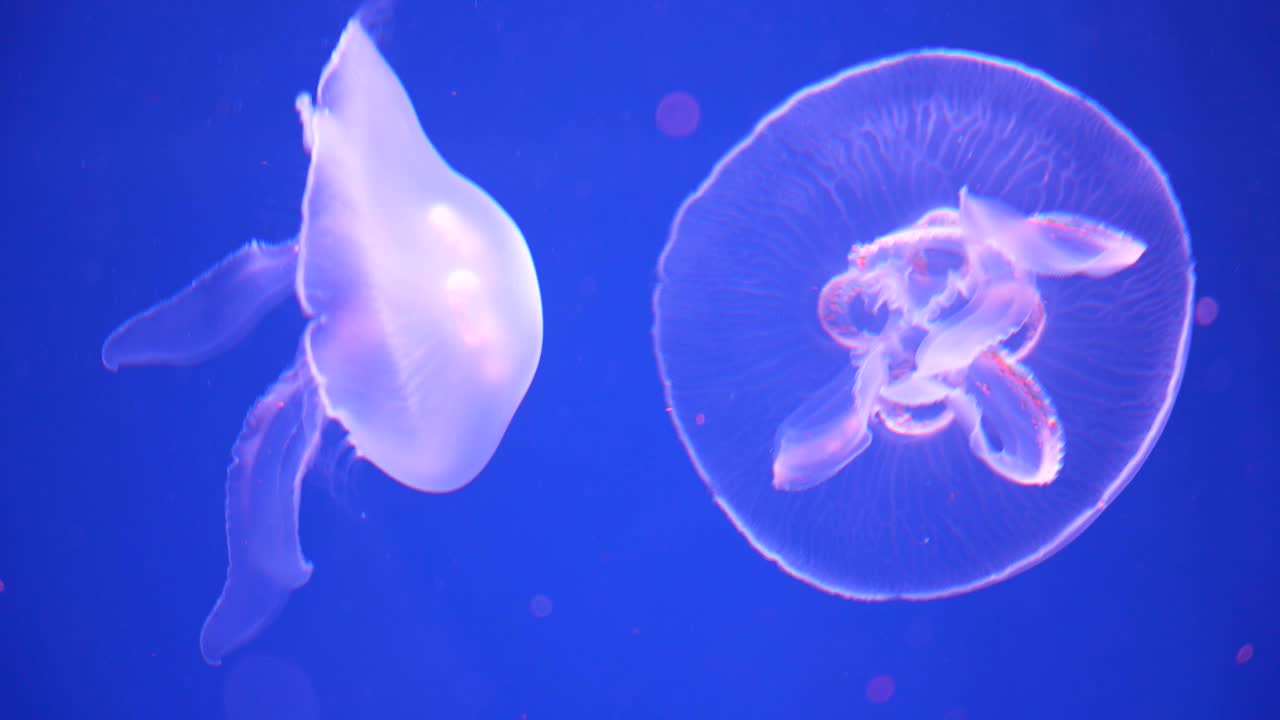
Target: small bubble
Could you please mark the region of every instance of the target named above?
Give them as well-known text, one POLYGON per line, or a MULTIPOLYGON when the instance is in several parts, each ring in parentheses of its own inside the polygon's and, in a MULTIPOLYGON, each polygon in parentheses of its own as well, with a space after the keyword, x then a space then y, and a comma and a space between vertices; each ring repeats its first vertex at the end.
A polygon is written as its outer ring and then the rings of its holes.
POLYGON ((1196 303, 1194 311, 1194 317, 1196 324, 1202 327, 1209 326, 1217 319, 1219 312, 1219 307, 1218 303, 1214 298, 1208 297, 1202 297, 1196 303))
POLYGON ((1254 649, 1252 643, 1246 643, 1240 647, 1236 653, 1235 658, 1236 663, 1242 665, 1250 661, 1254 654, 1254 649))
POLYGON ((705 425, 706 419, 704 413, 697 413, 694 419, 696 425, 701 426, 705 425))
POLYGON ((882 704, 887 702, 892 696, 895 690, 895 683, 892 677, 888 675, 877 675, 869 680, 866 686, 865 694, 868 701, 874 704, 882 704))
POLYGON ((551 613, 553 609, 553 604, 551 600, 548 596, 541 594, 534 594, 530 600, 529 605, 529 611, 532 616, 540 619, 548 617, 551 613))
POLYGON ((681 138, 689 136, 697 129, 700 119, 700 109, 698 103, 694 97, 685 91, 675 91, 664 96, 658 104, 655 115, 656 124, 659 131, 670 137, 681 138))

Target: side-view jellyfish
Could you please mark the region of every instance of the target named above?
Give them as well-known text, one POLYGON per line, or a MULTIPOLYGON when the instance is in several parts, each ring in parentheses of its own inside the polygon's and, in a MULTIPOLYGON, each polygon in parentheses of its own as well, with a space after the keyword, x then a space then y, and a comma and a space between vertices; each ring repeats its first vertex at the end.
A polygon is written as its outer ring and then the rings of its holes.
POLYGON ((672 418, 695 466, 723 510, 754 547, 789 573, 827 592, 862 600, 937 598, 986 587, 1036 565, 1069 543, 1111 503, 1143 464, 1166 423, 1182 376, 1189 339, 1193 277, 1189 238, 1167 178, 1147 149, 1102 108, 1052 78, 1009 61, 961 51, 919 51, 859 66, 795 94, 723 158, 677 213, 662 257, 654 299, 656 352, 672 418))
POLYGON ((102 350, 103 365, 112 370, 130 365, 185 365, 201 362, 236 344, 267 312, 294 291, 308 320, 294 363, 253 407, 234 446, 227 481, 226 523, 229 564, 223 591, 202 629, 199 646, 211 665, 251 640, 278 615, 291 592, 306 583, 312 571, 298 544, 300 484, 318 454, 323 429, 330 421, 340 424, 355 454, 410 488, 431 493, 451 492, 469 483, 488 464, 533 378, 541 353, 542 325, 540 296, 531 255, 517 226, 494 200, 447 165, 425 136, 407 94, 357 18, 347 26, 321 76, 315 101, 303 93, 296 103, 311 160, 297 239, 274 245, 252 242, 226 258, 175 296, 128 320, 108 337, 102 350))

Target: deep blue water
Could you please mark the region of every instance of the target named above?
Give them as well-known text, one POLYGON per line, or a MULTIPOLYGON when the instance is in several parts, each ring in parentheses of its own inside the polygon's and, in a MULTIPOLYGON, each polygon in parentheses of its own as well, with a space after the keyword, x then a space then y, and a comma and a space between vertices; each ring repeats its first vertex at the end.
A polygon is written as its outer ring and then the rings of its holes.
POLYGON ((1276 442, 1280 208, 1279 6, 1270 3, 1054 2, 526 2, 402 0, 382 29, 381 44, 443 156, 497 198, 521 226, 537 262, 547 328, 540 370, 495 459, 475 482, 453 495, 420 495, 364 467, 314 477, 302 501, 302 545, 317 570, 270 630, 219 669, 203 664, 195 638, 224 578, 223 471, 245 411, 290 359, 302 320, 295 307, 278 311, 240 348, 200 367, 109 373, 100 366, 100 342, 120 320, 171 292, 248 238, 286 239, 296 232, 306 165, 292 98, 314 84, 354 3, 70 2, 13 6, 3 22, 5 208, 1 358, 6 459, 0 492, 0 716, 8 718, 946 718, 1266 718, 1280 715, 1280 587, 1276 442), (674 211, 719 157, 790 93, 850 65, 920 46, 957 46, 1016 59, 1086 91, 1141 137, 1168 172, 1191 231, 1200 294, 1219 303, 1217 321, 1195 329, 1182 392, 1162 439, 1129 488, 1080 538, 1042 565, 991 589, 934 603, 861 604, 826 595, 784 574, 753 551, 710 500, 667 419, 650 336, 654 268, 674 211), (654 127, 657 102, 677 89, 698 99, 702 122, 690 137, 672 140, 654 127), (894 685, 887 703, 867 699, 888 676, 894 685))

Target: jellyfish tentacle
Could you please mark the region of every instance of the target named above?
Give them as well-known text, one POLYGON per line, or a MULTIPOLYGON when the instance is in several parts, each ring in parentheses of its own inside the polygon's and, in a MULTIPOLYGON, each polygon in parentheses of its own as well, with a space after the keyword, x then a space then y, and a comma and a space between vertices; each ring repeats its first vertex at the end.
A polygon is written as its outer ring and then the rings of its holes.
POLYGON ((870 426, 872 415, 878 406, 880 393, 888 381, 888 369, 882 352, 877 348, 871 350, 858 367, 845 370, 802 404, 786 418, 779 431, 773 466, 773 486, 779 490, 798 491, 813 487, 836 475, 869 447, 872 440, 870 426))
POLYGON ((226 530, 228 550, 228 570, 224 587, 201 632, 200 647, 206 661, 216 666, 226 655, 250 641, 281 612, 291 592, 307 583, 313 568, 302 554, 298 532, 298 517, 302 480, 315 458, 324 421, 323 408, 303 352, 298 359, 252 408, 232 452, 234 458, 228 469, 226 496, 226 530))
POLYGON ((1097 220, 1070 213, 1052 212, 1026 217, 994 199, 981 197, 962 189, 959 196, 959 215, 966 232, 975 239, 979 239, 998 249, 1019 268, 1042 276, 1059 277, 1079 275, 1095 278, 1106 277, 1132 266, 1147 251, 1146 243, 1119 229, 1097 220))
POLYGON ((198 364, 234 346, 246 336, 266 314, 286 298, 294 288, 298 254, 297 241, 269 244, 254 240, 241 247, 208 270, 182 291, 127 320, 108 337, 102 349, 102 363, 113 372, 122 366, 198 364))
POLYGON ((965 389, 955 392, 949 400, 949 406, 968 435, 970 449, 979 460, 1000 477, 1019 485, 1044 486, 1054 481, 1062 467, 1065 451, 1065 438, 1055 409, 1029 369, 1019 364, 1009 362, 996 353, 988 352, 979 356, 967 372, 965 389))
POLYGON ((915 354, 918 372, 928 376, 969 367, 980 354, 1016 333, 1036 312, 1040 301, 1034 286, 1028 283, 1009 282, 982 289, 957 316, 928 333, 915 354))

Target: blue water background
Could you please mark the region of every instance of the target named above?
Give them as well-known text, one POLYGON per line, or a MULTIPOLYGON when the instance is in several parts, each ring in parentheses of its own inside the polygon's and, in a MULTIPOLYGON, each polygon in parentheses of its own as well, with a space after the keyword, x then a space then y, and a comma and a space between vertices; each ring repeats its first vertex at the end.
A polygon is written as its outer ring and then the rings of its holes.
POLYGON ((313 478, 302 503, 303 548, 317 571, 267 633, 218 670, 200 661, 196 634, 224 579, 223 470, 245 412, 291 358, 301 316, 284 308, 238 349, 200 367, 107 373, 98 360, 101 341, 120 320, 176 289, 248 238, 285 239, 295 232, 307 161, 291 101, 314 82, 354 4, 226 1, 10 3, 1 26, 4 191, 0 350, 5 455, 0 483, 0 718, 929 718, 1280 718, 1280 591, 1277 460, 1280 155, 1280 5, 1255 0, 1058 2, 788 2, 403 0, 380 34, 439 151, 500 201, 525 231, 545 296, 546 337, 541 368, 493 463, 472 485, 450 496, 419 495, 365 468, 313 478), (1169 172, 1192 233, 1199 292, 1220 304, 1216 323, 1196 330, 1180 398, 1162 440, 1129 488, 1082 537, 1044 564, 1004 584, 950 601, 864 605, 828 596, 788 577, 750 549, 712 502, 685 455, 665 413, 649 337, 654 266, 674 210, 724 152, 791 92, 850 65, 919 46, 961 47, 1014 58, 1085 90, 1140 136, 1169 172), (701 126, 679 141, 655 129, 657 101, 681 89, 701 103, 701 126), (887 702, 871 703, 866 688, 887 675, 895 687, 887 702))

